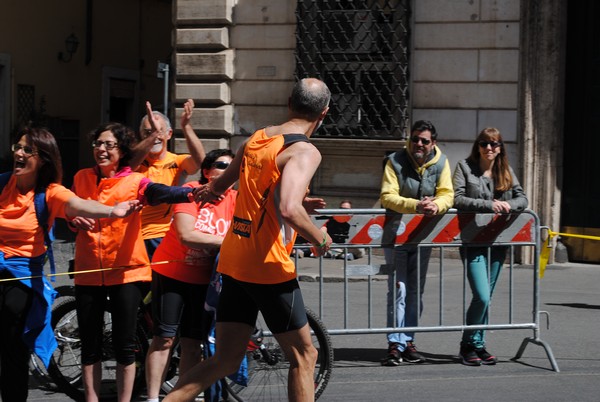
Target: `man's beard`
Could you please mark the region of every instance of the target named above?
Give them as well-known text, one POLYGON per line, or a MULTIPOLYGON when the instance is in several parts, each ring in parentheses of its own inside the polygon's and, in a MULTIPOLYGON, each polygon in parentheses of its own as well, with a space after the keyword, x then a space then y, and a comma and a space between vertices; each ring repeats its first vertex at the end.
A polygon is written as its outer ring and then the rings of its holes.
POLYGON ((151 154, 156 154, 162 152, 163 148, 163 144, 162 143, 158 143, 158 144, 153 145, 150 151, 151 154))

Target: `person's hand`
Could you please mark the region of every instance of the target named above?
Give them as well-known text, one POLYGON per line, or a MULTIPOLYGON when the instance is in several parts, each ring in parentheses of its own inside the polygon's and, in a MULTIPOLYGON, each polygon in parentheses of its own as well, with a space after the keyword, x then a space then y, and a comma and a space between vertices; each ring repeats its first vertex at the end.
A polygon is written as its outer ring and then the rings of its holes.
POLYGON ((146 109, 147 119, 151 127, 151 131, 150 135, 155 136, 162 139, 162 135, 165 135, 158 128, 158 127, 160 123, 160 117, 155 115, 152 110, 151 102, 147 101, 146 102, 146 109))
POLYGON ((183 105, 184 109, 181 115, 181 125, 182 129, 186 126, 190 124, 191 118, 193 114, 193 110, 195 106, 193 101, 192 99, 188 99, 183 105))
POLYGON ((113 206, 109 216, 112 218, 122 218, 126 217, 135 212, 140 210, 142 208, 142 204, 140 204, 139 200, 130 200, 128 201, 121 202, 113 206))
POLYGON ((323 243, 317 244, 313 244, 312 248, 311 246, 311 251, 315 257, 319 257, 323 255, 329 250, 332 243, 332 239, 331 238, 327 232, 327 230, 324 226, 321 230, 323 233, 323 239, 324 239, 323 243))
POLYGON ((416 209, 418 213, 422 213, 426 216, 433 216, 437 214, 439 210, 437 204, 433 202, 435 199, 435 197, 425 197, 421 200, 420 200, 418 204, 416 209))
POLYGON ((321 209, 326 207, 326 203, 324 199, 320 198, 316 198, 306 197, 303 200, 302 204, 308 214, 314 214, 316 209, 321 209))
POLYGON ((201 209, 206 203, 213 203, 222 199, 223 195, 216 194, 212 189, 208 183, 201 186, 197 187, 192 190, 192 194, 195 202, 200 204, 201 209))
POLYGON ((79 230, 88 231, 93 229, 95 225, 96 220, 94 218, 90 218, 78 216, 69 221, 70 226, 79 230))
POLYGON ((504 201, 496 200, 494 199, 492 204, 492 208, 495 213, 509 213, 511 210, 510 204, 508 202, 504 201))

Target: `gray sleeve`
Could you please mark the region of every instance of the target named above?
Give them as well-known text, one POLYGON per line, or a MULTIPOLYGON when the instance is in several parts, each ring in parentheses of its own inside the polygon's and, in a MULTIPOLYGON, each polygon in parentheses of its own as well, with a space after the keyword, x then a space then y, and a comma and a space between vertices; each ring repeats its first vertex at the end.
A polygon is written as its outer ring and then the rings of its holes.
POLYGON ((507 201, 510 205, 512 211, 518 212, 522 211, 528 207, 528 200, 521 185, 513 171, 511 167, 510 170, 513 181, 512 194, 512 198, 507 201))
POLYGON ((469 177, 473 176, 467 163, 463 160, 458 163, 455 169, 453 177, 454 195, 454 208, 460 211, 481 212, 493 212, 492 205, 492 201, 478 198, 478 194, 475 194, 477 186, 473 184, 469 185, 469 177))

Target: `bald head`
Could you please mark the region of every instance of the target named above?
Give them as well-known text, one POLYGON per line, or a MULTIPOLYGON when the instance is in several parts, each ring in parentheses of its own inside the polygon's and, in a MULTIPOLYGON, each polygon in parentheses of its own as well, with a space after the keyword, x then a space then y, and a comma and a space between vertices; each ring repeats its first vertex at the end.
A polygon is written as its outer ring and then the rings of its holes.
POLYGON ((328 107, 331 95, 327 86, 323 81, 313 78, 304 78, 296 83, 292 92, 289 103, 290 111, 295 115, 310 121, 314 121, 318 119, 323 111, 328 107))

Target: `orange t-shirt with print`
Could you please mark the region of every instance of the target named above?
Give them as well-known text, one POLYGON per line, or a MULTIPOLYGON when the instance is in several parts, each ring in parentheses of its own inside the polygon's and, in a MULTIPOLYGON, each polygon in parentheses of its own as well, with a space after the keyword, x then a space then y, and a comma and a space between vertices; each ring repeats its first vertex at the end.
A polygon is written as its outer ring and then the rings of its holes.
MULTIPOLYGON (((152 263, 152 269, 164 276, 184 282, 194 284, 209 284, 215 259, 218 252, 218 248, 202 249, 193 249, 184 245, 179 241, 174 222, 154 254, 152 263)), ((183 213, 191 215, 196 218, 195 230, 209 234, 224 237, 229 229, 235 206, 237 194, 236 190, 228 190, 221 201, 215 204, 205 204, 202 209, 198 202, 175 204, 174 214, 183 213)), ((184 187, 193 187, 198 186, 199 182, 185 183, 184 187)))

